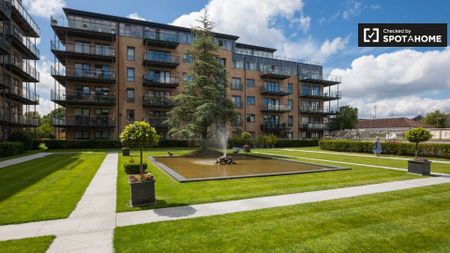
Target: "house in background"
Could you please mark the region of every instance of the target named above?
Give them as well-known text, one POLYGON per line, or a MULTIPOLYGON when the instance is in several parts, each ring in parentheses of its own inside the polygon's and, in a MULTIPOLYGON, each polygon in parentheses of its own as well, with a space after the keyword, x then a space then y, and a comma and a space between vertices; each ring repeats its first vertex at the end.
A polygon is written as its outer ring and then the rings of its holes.
POLYGON ((416 120, 403 117, 398 117, 396 118, 391 118, 369 119, 360 119, 358 122, 356 127, 358 131, 367 133, 371 134, 376 133, 380 134, 380 136, 384 136, 386 134, 386 139, 394 138, 398 135, 403 135, 404 132, 412 128, 418 127, 422 127, 430 129, 433 127, 416 120))

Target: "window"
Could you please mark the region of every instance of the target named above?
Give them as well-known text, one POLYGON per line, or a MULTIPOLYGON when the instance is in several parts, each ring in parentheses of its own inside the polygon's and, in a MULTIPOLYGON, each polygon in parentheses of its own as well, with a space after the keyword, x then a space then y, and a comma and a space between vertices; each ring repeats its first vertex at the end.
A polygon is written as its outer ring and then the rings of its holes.
POLYGON ((127 60, 130 61, 134 61, 135 59, 135 48, 133 47, 127 47, 127 60))
POLYGON ((183 81, 185 82, 189 82, 193 80, 192 76, 188 75, 188 73, 184 72, 183 73, 183 81))
POLYGON ((255 96, 247 96, 247 105, 255 105, 256 101, 255 103, 255 96))
POLYGON ((126 113, 126 120, 127 124, 130 124, 134 122, 135 120, 135 115, 134 110, 127 110, 126 113))
POLYGON ((95 115, 98 116, 109 116, 109 109, 95 109, 95 115))
POLYGON ((113 52, 111 47, 107 45, 96 44, 95 46, 96 54, 106 56, 113 56, 113 52))
POLYGON ((90 112, 91 111, 87 108, 75 108, 75 115, 78 116, 89 116, 90 112))
POLYGON ((243 69, 244 66, 243 61, 233 60, 233 68, 242 69, 243 69))
POLYGON ((232 81, 231 89, 237 90, 241 90, 242 88, 241 83, 241 79, 239 78, 234 78, 233 76, 232 81))
POLYGON ((95 131, 95 139, 109 139, 109 131, 95 131))
POLYGON ((74 51, 77 53, 89 54, 90 53, 89 50, 89 43, 87 42, 75 41, 74 46, 74 51))
POLYGON ((110 88, 108 87, 95 87, 94 90, 95 94, 100 95, 109 95, 110 93, 110 88))
POLYGON ((74 68, 75 72, 74 74, 78 77, 89 76, 90 72, 90 64, 75 64, 74 68))
POLYGON ((247 122, 251 123, 255 123, 255 114, 247 114, 247 122))
POLYGON ((240 126, 242 125, 242 121, 241 114, 237 114, 236 117, 235 121, 233 123, 234 126, 240 126))
POLYGON ((254 88, 255 86, 255 80, 253 79, 247 79, 247 88, 254 88))
POLYGON ((292 94, 293 92, 293 84, 292 83, 288 83, 288 89, 287 90, 289 94, 292 94))
POLYGON ((249 70, 257 70, 256 63, 252 62, 246 62, 246 69, 249 70))
POLYGON ((75 131, 75 139, 80 140, 85 140, 90 139, 90 132, 88 131, 75 131))
POLYGON ((293 126, 294 120, 293 121, 293 117, 294 116, 290 115, 288 117, 288 124, 289 126, 293 126))
POLYGON ((291 109, 293 108, 293 101, 294 100, 290 99, 288 101, 288 108, 291 109))
POLYGON ((280 92, 281 88, 280 90, 280 84, 278 82, 270 81, 265 81, 264 84, 264 89, 269 92, 280 92))
POLYGON ((130 102, 134 102, 135 100, 135 90, 133 89, 127 89, 127 101, 130 102))
POLYGON ((226 58, 219 58, 219 63, 223 66, 225 67, 226 65, 226 58))
POLYGON ((289 140, 293 139, 293 132, 288 132, 288 139, 291 139, 289 140))
POLYGON ((76 95, 79 96, 83 96, 90 95, 90 87, 88 86, 77 86, 75 89, 76 95))
POLYGON ((234 107, 240 108, 241 106, 241 96, 232 96, 232 100, 234 105, 236 106, 234 107))
POLYGON ((135 69, 133 68, 127 68, 127 81, 132 82, 136 81, 135 80, 135 69))
POLYGON ((186 53, 184 54, 183 55, 183 62, 188 63, 193 63, 193 58, 191 54, 186 53))

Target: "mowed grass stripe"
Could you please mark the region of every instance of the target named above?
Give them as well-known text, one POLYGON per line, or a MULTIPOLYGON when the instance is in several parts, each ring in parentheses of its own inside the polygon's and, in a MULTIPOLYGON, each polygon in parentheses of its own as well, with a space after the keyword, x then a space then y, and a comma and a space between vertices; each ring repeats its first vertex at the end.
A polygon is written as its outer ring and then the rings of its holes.
POLYGON ((29 238, 17 240, 0 241, 0 252, 5 253, 25 253, 23 252, 32 253, 44 253, 48 249, 50 245, 54 240, 55 236, 45 236, 41 237, 29 238))

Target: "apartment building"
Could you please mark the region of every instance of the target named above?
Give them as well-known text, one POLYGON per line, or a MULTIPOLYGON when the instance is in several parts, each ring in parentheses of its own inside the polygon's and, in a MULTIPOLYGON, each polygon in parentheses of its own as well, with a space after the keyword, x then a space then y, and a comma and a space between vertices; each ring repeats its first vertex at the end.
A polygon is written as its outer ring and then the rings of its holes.
MULTIPOLYGON (((189 69, 193 59, 187 52, 193 41, 193 35, 188 28, 64 8, 65 18, 51 19, 51 25, 55 33, 51 48, 55 56, 55 62, 52 68, 52 75, 55 79, 55 85, 50 98, 57 104, 66 108, 66 117, 52 119, 53 125, 58 129, 64 130, 66 139, 86 140, 91 139, 118 139, 119 133, 127 124, 137 120, 145 120, 151 123, 164 138, 172 138, 167 133, 169 128, 164 123, 173 104, 170 98, 182 92, 184 83, 190 80, 189 69)), ((303 138, 320 138, 326 130, 329 118, 337 114, 340 80, 336 77, 325 77, 321 65, 299 61, 282 59, 274 56, 276 49, 245 44, 237 42, 238 36, 219 33, 213 33, 215 41, 220 47, 218 58, 227 70, 229 80, 228 95, 233 102, 240 117, 230 128, 232 132, 247 131, 255 135, 263 133, 273 133, 282 138, 298 139, 303 138)))
POLYGON ((38 119, 34 116, 39 100, 36 90, 36 83, 39 82, 39 73, 36 69, 37 60, 39 60, 39 52, 36 41, 39 37, 40 29, 22 5, 21 0, 0 0, 0 100, 1 104, 0 111, 0 140, 6 140, 11 132, 18 129, 25 129, 30 131, 34 128, 38 126, 38 119))

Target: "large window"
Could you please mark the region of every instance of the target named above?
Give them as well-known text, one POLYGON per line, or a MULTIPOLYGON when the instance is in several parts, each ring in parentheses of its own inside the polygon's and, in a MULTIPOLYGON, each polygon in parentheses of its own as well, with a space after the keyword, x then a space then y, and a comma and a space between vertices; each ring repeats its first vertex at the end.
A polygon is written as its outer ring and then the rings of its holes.
POLYGON ((188 63, 193 63, 193 58, 191 54, 186 53, 184 54, 183 55, 183 62, 188 63))
POLYGON ((251 123, 255 123, 255 114, 247 114, 247 122, 251 123))
POLYGON ((109 139, 109 131, 105 130, 102 131, 102 130, 98 131, 95 131, 95 139, 109 139))
POLYGON ((133 47, 127 47, 127 60, 130 61, 135 61, 135 48, 133 47))
POLYGON ((242 89, 241 80, 240 78, 234 78, 233 76, 232 81, 231 89, 237 90, 241 90, 242 89))
POLYGON ((247 96, 247 105, 255 105, 256 101, 255 103, 255 96, 247 96))
POLYGON ((90 139, 90 132, 88 131, 82 131, 78 130, 76 131, 75 132, 75 139, 80 140, 86 140, 90 139))
POLYGON ((136 81, 135 80, 135 69, 133 68, 127 68, 127 81, 132 82, 136 81))
POLYGON ((247 88, 254 88, 255 86, 255 80, 253 79, 247 79, 247 88))
POLYGON ((127 89, 127 101, 130 102, 134 102, 135 100, 135 89, 127 89))
POLYGON ((288 83, 288 89, 287 90, 289 94, 292 94, 293 92, 293 84, 292 83, 288 83))
POLYGON ((235 60, 233 60, 233 68, 242 69, 244 68, 244 64, 243 61, 235 60))
POLYGON ((238 108, 242 107, 241 102, 241 96, 232 96, 232 100, 234 105, 236 105, 234 106, 238 108))

